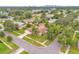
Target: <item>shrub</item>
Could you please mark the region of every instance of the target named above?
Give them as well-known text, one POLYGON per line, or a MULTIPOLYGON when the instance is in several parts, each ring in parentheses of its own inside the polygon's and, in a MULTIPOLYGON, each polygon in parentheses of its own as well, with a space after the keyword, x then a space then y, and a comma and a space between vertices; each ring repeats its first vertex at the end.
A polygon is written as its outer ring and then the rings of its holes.
POLYGON ((3 31, 0 31, 0 37, 4 37, 5 35, 3 31))
POLYGON ((7 36, 7 42, 11 42, 12 41, 12 37, 11 36, 7 36))

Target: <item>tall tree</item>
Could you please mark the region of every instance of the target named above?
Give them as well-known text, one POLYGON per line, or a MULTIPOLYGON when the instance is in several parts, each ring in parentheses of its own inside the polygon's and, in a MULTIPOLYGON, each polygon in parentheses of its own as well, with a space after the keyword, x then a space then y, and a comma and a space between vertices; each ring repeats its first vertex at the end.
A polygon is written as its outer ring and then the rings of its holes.
POLYGON ((26 12, 25 14, 25 18, 31 18, 32 17, 32 13, 30 12, 26 12))
POLYGON ((3 25, 4 25, 5 30, 7 31, 11 31, 15 30, 15 26, 14 22, 10 20, 6 20, 3 25))
POLYGON ((50 29, 48 29, 47 34, 47 38, 48 40, 52 40, 54 36, 53 31, 50 29))

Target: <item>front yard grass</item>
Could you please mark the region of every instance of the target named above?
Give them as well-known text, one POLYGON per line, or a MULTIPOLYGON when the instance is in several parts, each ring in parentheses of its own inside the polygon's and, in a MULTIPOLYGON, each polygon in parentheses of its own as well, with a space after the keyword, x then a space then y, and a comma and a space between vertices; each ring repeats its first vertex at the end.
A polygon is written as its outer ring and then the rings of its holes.
POLYGON ((5 42, 8 44, 14 49, 12 50, 15 50, 19 48, 15 43, 11 42, 5 42))
POLYGON ((42 43, 47 40, 48 41, 44 44, 48 46, 49 45, 54 41, 52 40, 48 40, 46 39, 46 35, 41 36, 43 35, 40 36, 36 35, 26 35, 29 37, 33 39, 42 43))
POLYGON ((23 29, 16 30, 16 32, 23 34, 25 31, 25 29, 21 28, 23 29))
POLYGON ((14 48, 12 49, 16 49, 19 48, 16 44, 12 42, 7 42, 6 40, 8 39, 5 37, 1 39, 5 41, 3 42, 5 42, 12 47, 14 48))
POLYGON ((0 54, 6 54, 11 52, 11 51, 5 44, 1 43, 0 44, 0 54))
POLYGON ((19 54, 29 54, 29 52, 24 51, 19 54))
POLYGON ((40 42, 43 42, 47 40, 45 35, 41 36, 43 35, 40 36, 36 35, 38 36, 34 35, 26 35, 29 37, 40 42))
POLYGON ((70 54, 79 54, 79 49, 76 47, 71 47, 69 53, 70 54))
POLYGON ((10 32, 16 36, 19 36, 20 34, 16 32, 18 31, 12 31, 14 32, 10 32))
POLYGON ((25 31, 25 29, 23 27, 22 29, 16 30, 12 32, 10 32, 16 36, 18 36, 24 33, 25 31))
MULTIPOLYGON (((69 54, 79 54, 79 49, 76 47, 71 47, 68 53, 69 54)), ((61 48, 61 52, 65 53, 65 52, 67 48, 63 46, 61 48)))
MULTIPOLYGON (((11 51, 5 44, 2 43, 2 44, 0 45, 1 47, 0 47, 0 49, 3 49, 4 51, 1 52, 1 54, 3 53, 3 54, 5 53, 6 55, 7 53, 11 53, 12 51, 15 51, 16 49, 20 48, 14 43, 13 42, 8 42, 6 41, 6 37, 2 37, 2 38, 0 37, 1 40, 3 40, 7 44, 13 48, 11 51), (8 52, 6 52, 7 50, 8 52), (1 45, 3 45, 1 46, 1 45), (6 50, 6 49, 8 49, 6 50), (3 47, 2 46, 3 46, 3 47), (7 47, 7 48, 6 48, 7 47)), ((0 51, 1 51, 1 50, 0 51)))
POLYGON ((36 46, 42 46, 42 45, 36 42, 25 37, 23 39, 32 44, 36 46))

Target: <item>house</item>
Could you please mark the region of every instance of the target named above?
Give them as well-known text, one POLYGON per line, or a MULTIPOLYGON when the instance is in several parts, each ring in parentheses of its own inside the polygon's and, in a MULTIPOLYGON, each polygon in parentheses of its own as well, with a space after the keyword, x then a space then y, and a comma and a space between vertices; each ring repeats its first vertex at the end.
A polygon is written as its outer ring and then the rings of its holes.
POLYGON ((47 27, 42 23, 41 22, 38 26, 38 30, 39 34, 43 34, 47 32, 47 27))
POLYGON ((8 16, 9 21, 10 20, 13 20, 15 18, 11 16, 8 16))
POLYGON ((58 20, 56 19, 51 19, 48 21, 50 24, 55 22, 56 21, 58 20))
POLYGON ((17 23, 16 28, 19 29, 23 28, 25 24, 22 22, 14 22, 16 25, 17 23))
POLYGON ((32 10, 32 13, 36 13, 41 12, 41 10, 32 10))
POLYGON ((46 14, 46 18, 48 19, 55 16, 53 15, 55 14, 46 14))
POLYGON ((24 20, 23 20, 27 25, 28 23, 31 24, 35 21, 32 19, 26 19, 24 20))
POLYGON ((31 19, 27 21, 29 22, 27 23, 32 24, 34 20, 31 19))
POLYGON ((8 12, 4 11, 0 11, 0 14, 7 16, 8 16, 8 12))

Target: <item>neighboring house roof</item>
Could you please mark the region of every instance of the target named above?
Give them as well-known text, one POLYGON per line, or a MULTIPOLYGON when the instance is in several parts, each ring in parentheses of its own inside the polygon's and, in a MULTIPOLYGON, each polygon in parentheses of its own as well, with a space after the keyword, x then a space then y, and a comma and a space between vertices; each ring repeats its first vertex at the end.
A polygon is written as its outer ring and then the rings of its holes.
POLYGON ((24 25, 24 23, 22 22, 16 22, 14 23, 18 25, 17 26, 20 30, 24 25))
POLYGON ((28 24, 32 23, 31 24, 35 21, 32 19, 25 19, 24 22, 26 23, 30 23, 28 24))
POLYGON ((53 14, 47 14, 46 17, 49 18, 53 17, 55 15, 53 14))
POLYGON ((41 22, 38 26, 38 31, 41 33, 45 33, 47 31, 47 27, 42 23, 41 22))
POLYGON ((51 19, 47 22, 51 23, 54 23, 57 19, 51 19))

